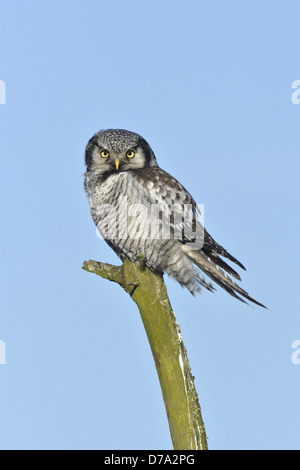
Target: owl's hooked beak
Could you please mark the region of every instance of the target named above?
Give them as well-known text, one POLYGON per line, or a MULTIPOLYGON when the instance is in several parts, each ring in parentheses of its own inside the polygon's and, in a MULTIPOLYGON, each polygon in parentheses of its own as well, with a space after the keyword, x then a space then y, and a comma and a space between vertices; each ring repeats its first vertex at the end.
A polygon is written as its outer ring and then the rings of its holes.
POLYGON ((115 162, 116 170, 120 169, 119 168, 119 164, 120 164, 119 158, 116 158, 115 162))

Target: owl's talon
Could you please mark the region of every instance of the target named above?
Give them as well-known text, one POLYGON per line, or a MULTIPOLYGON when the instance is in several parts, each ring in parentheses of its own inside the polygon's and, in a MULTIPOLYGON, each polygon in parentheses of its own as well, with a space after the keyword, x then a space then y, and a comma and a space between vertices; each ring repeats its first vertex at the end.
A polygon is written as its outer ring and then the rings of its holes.
POLYGON ((146 266, 145 259, 145 257, 142 253, 139 257, 139 265, 140 271, 144 271, 146 266))
POLYGON ((135 291, 139 285, 139 284, 130 283, 126 284, 129 286, 133 286, 131 291, 129 293, 130 296, 132 297, 135 291))

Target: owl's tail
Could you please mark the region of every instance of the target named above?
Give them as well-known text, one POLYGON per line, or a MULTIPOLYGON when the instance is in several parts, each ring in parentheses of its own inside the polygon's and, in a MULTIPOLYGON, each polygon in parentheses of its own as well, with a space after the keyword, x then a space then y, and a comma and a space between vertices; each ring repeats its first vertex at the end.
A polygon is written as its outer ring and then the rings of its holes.
MULTIPOLYGON (((267 309, 264 305, 254 299, 244 290, 231 279, 223 270, 223 269, 237 279, 241 280, 239 275, 223 260, 216 254, 208 255, 202 251, 190 250, 185 244, 182 248, 185 253, 204 273, 217 284, 225 290, 231 295, 244 303, 248 304, 244 299, 244 298, 257 305, 267 309)), ((230 260, 235 261, 235 258, 230 256, 230 260)), ((238 265, 245 269, 238 261, 238 265)))

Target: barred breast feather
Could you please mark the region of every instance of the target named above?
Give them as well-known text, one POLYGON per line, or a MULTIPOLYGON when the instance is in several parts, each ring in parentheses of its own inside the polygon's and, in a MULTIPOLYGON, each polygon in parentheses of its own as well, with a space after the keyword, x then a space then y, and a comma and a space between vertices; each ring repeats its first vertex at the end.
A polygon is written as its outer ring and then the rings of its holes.
POLYGON ((212 238, 201 224, 196 204, 190 194, 177 180, 157 166, 132 170, 99 174, 93 172, 85 174, 85 187, 93 219, 98 229, 105 240, 122 260, 127 259, 136 263, 142 254, 146 265, 155 272, 165 272, 193 294, 201 291, 201 286, 211 291, 216 289, 201 273, 203 273, 233 296, 246 303, 246 299, 258 305, 264 306, 255 300, 234 281, 230 276, 240 281, 240 276, 223 258, 227 259, 243 269, 243 265, 212 238), (190 212, 186 224, 183 220, 182 215, 187 208, 190 212), (198 239, 194 233, 200 234, 198 239))

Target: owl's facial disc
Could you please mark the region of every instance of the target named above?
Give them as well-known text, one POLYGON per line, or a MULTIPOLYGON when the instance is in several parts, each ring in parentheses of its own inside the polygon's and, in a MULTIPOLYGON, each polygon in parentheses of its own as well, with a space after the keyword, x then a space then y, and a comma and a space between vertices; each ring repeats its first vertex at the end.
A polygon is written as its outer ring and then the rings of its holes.
POLYGON ((125 151, 116 150, 108 150, 102 147, 100 147, 96 153, 95 159, 96 163, 102 167, 106 171, 115 171, 119 172, 126 171, 136 168, 140 168, 144 166, 145 158, 144 153, 141 148, 135 147, 125 151))
POLYGON ((102 162, 107 161, 104 163, 108 163, 111 166, 115 167, 116 170, 119 170, 120 162, 120 160, 118 156, 117 156, 114 158, 109 158, 111 157, 111 153, 108 150, 104 149, 100 149, 100 154, 102 162))
POLYGON ((116 170, 119 170, 120 164, 120 159, 122 164, 121 167, 126 165, 125 164, 135 156, 136 151, 132 149, 129 150, 126 153, 125 159, 122 155, 119 159, 119 157, 116 157, 115 162, 115 166, 116 170))
POLYGON ((97 171, 98 173, 115 172, 120 172, 138 169, 153 166, 157 166, 156 158, 148 143, 142 137, 135 133, 120 129, 109 129, 100 131, 91 138, 86 148, 85 160, 87 167, 87 171, 97 171))

